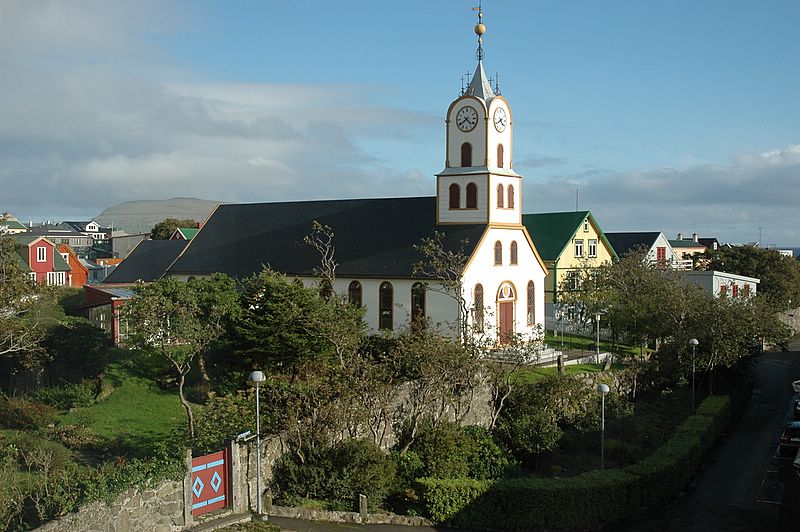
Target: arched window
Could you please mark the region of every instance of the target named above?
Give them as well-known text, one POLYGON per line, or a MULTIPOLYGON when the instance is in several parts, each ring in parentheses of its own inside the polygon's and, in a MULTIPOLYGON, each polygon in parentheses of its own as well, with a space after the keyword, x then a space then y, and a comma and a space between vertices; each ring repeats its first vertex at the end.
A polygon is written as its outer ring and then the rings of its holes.
POLYGON ((349 303, 358 307, 362 307, 362 287, 359 281, 352 281, 348 287, 348 297, 349 303))
POLYGON ((507 193, 508 197, 507 206, 510 210, 514 208, 514 189, 513 185, 509 185, 508 188, 507 193))
POLYGON ((466 142, 461 145, 461 167, 472 167, 472 147, 470 143, 466 142))
POLYGON ((425 295, 426 297, 425 286, 421 283, 417 282, 412 285, 411 292, 411 310, 412 328, 418 329, 424 327, 425 319, 425 295))
POLYGON ((460 188, 458 184, 454 183, 449 186, 449 209, 460 209, 460 188))
POLYGON ((535 325, 535 286, 532 280, 527 283, 527 325, 531 326, 535 325))
POLYGON ((387 282, 382 282, 379 288, 379 329, 386 330, 393 330, 393 287, 391 283, 387 282))
POLYGON ((477 332, 484 332, 484 301, 483 288, 481 284, 476 284, 474 291, 474 326, 477 332))
POLYGON ((499 168, 503 168, 504 166, 504 148, 502 144, 498 144, 497 149, 497 167, 499 168))
POLYGON ((471 209, 477 208, 477 186, 473 183, 468 183, 466 190, 466 208, 471 209))
POLYGON ((512 241, 511 245, 510 246, 510 264, 513 265, 517 265, 518 263, 518 247, 516 241, 512 241))
POLYGON ((497 189, 497 208, 503 208, 504 206, 504 189, 502 184, 498 184, 497 189))
POLYGON ((502 265, 502 244, 500 241, 496 241, 495 245, 494 246, 494 264, 497 265, 502 265))

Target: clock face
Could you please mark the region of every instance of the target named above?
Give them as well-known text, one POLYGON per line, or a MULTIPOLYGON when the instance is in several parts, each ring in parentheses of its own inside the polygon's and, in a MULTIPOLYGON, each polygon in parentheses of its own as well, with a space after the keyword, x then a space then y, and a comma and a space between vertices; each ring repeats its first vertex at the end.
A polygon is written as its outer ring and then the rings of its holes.
POLYGON ((505 130, 508 123, 508 118, 505 109, 499 106, 495 111, 493 117, 493 121, 495 128, 498 132, 502 132, 505 130))
POLYGON ((472 106, 465 106, 459 110, 456 116, 456 123, 459 130, 466 132, 470 131, 476 127, 478 119, 478 113, 472 106))

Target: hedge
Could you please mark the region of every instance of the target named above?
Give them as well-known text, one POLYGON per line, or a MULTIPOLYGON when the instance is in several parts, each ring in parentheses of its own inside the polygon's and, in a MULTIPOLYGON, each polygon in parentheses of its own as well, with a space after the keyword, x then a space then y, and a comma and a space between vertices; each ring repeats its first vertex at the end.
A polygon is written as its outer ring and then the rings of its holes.
POLYGON ((687 485, 699 467, 703 457, 730 421, 731 402, 728 396, 706 398, 695 414, 686 419, 669 439, 651 455, 637 463, 621 470, 594 471, 570 478, 523 478, 494 481, 466 479, 445 479, 423 478, 417 480, 417 489, 429 517, 435 521, 464 526, 498 529, 540 529, 547 528, 592 529, 633 516, 676 497, 687 485))

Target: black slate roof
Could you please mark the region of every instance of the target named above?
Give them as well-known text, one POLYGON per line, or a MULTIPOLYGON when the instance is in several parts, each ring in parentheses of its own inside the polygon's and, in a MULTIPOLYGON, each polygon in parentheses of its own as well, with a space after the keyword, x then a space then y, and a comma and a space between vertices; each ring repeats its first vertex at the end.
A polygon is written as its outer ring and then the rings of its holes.
POLYGON ((313 220, 330 226, 334 233, 335 258, 338 277, 407 278, 412 276, 413 265, 423 257, 412 247, 437 230, 445 234, 445 247, 456 250, 463 239, 469 241, 463 250, 470 255, 487 226, 480 224, 435 226, 436 198, 432 197, 338 200, 243 204, 221 204, 167 272, 176 275, 197 275, 220 272, 240 279, 260 272, 263 266, 291 275, 311 275, 321 262, 317 251, 304 243, 304 237, 311 234, 313 220))
POLYGON ((102 284, 117 284, 134 283, 138 281, 149 282, 159 279, 165 272, 167 268, 176 258, 188 243, 181 240, 142 240, 130 253, 104 280, 102 284))
POLYGON ((661 232, 606 232, 605 235, 609 242, 620 257, 624 256, 638 248, 643 247, 649 250, 653 245, 661 232))

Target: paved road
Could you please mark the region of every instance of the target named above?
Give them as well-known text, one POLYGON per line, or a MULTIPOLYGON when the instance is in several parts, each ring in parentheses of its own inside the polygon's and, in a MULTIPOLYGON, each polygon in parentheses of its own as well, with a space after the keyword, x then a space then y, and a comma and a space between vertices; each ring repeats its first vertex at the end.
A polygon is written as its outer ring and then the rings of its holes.
POLYGON ((695 489, 679 503, 644 521, 629 525, 625 531, 660 532, 665 531, 696 532, 745 532, 756 531, 775 532, 788 530, 786 520, 779 524, 779 515, 787 481, 790 481, 791 459, 778 456, 777 442, 792 393, 791 382, 800 378, 800 340, 790 344, 791 351, 764 353, 757 366, 757 378, 752 395, 744 412, 730 434, 715 452, 698 478, 695 489))

